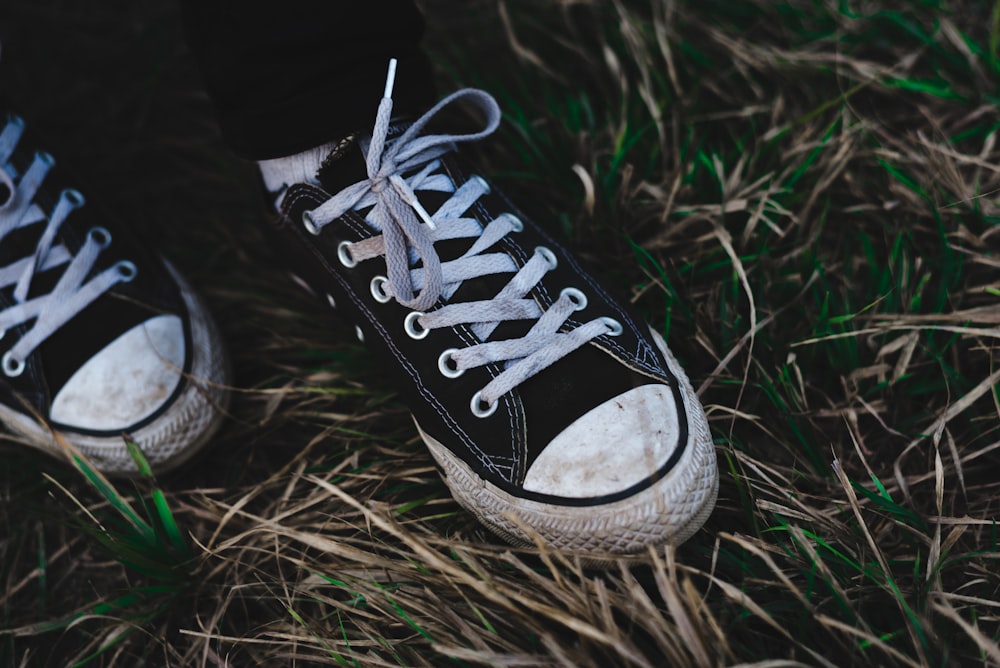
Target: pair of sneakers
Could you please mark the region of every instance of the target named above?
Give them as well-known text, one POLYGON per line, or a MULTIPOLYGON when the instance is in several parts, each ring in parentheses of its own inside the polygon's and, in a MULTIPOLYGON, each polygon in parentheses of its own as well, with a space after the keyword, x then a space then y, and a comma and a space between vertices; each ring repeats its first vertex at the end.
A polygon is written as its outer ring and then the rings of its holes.
MULTIPOLYGON (((275 243, 300 282, 351 322, 376 359, 387 363, 422 436, 456 500, 495 533, 515 543, 542 542, 592 557, 641 552, 652 545, 683 542, 702 526, 715 504, 718 471, 707 421, 688 380, 661 337, 599 284, 565 248, 533 223, 467 162, 458 145, 483 139, 497 128, 501 114, 494 99, 480 90, 459 90, 416 119, 393 119, 391 93, 395 68, 391 69, 372 132, 354 134, 308 155, 316 156, 300 182, 281 182, 273 228, 275 243), (459 102, 480 107, 485 127, 465 135, 431 132, 432 120, 459 102)), ((221 339, 205 308, 182 277, 163 259, 143 248, 63 181, 51 158, 25 138, 23 121, 10 115, 0 137, 0 331, 0 418, 28 444, 59 455, 70 442, 107 474, 136 475, 122 435, 134 438, 156 471, 178 467, 211 439, 226 410, 228 376, 221 339)), ((282 162, 262 164, 266 184, 280 181, 282 162)))

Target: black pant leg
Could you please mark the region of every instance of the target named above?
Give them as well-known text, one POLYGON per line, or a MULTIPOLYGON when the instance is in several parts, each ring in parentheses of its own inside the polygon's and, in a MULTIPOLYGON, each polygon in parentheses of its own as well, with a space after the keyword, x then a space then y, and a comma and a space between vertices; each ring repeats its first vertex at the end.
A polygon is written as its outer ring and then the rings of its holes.
POLYGON ((187 39, 198 61, 206 89, 215 104, 225 140, 236 153, 253 160, 285 156, 332 141, 371 124, 382 94, 389 57, 399 59, 393 98, 396 113, 421 113, 434 99, 431 63, 420 47, 425 22, 412 0, 286 0, 279 2, 249 2, 234 0, 180 0, 187 39))

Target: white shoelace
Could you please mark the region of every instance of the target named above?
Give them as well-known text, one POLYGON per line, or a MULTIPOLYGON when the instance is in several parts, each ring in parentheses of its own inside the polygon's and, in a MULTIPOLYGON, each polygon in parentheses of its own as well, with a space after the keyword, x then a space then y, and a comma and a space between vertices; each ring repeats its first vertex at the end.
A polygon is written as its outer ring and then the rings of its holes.
POLYGON ((0 338, 10 328, 34 320, 33 324, 3 356, 0 367, 8 377, 22 374, 28 356, 59 328, 115 285, 135 278, 136 266, 128 261, 121 261, 84 282, 92 270, 101 251, 111 243, 110 233, 102 227, 91 228, 75 256, 62 244, 55 244, 59 229, 72 211, 84 204, 83 196, 76 190, 63 190, 49 216, 33 200, 44 179, 54 164, 54 160, 48 153, 37 153, 15 186, 14 181, 19 175, 9 161, 24 130, 23 120, 10 115, 0 136, 0 183, 7 188, 10 195, 0 206, 0 244, 14 231, 34 225, 44 225, 33 254, 18 259, 0 269, 0 290, 14 286, 13 297, 15 303, 0 311, 0 338), (63 265, 67 265, 51 292, 28 298, 36 275, 63 265))
POLYGON ((493 413, 501 396, 598 336, 621 333, 621 323, 603 316, 564 332, 559 332, 573 312, 586 307, 586 297, 579 289, 567 288, 545 312, 528 294, 556 264, 555 254, 541 246, 520 269, 507 253, 486 251, 509 234, 519 232, 523 225, 513 214, 503 213, 483 227, 475 218, 462 217, 490 188, 483 178, 474 177, 458 188, 441 169, 440 157, 454 149, 455 143, 481 140, 497 129, 501 113, 495 100, 487 92, 464 88, 436 104, 386 148, 391 116, 395 61, 391 61, 384 96, 380 103, 366 159, 368 179, 349 186, 303 217, 304 226, 314 234, 348 211, 371 207, 365 221, 381 234, 359 242, 341 244, 338 257, 346 267, 384 255, 388 274, 373 281, 372 294, 381 301, 392 299, 413 310, 403 328, 415 340, 436 328, 467 325, 482 343, 442 352, 438 362, 442 374, 454 378, 468 369, 499 362, 505 369, 471 399, 472 413, 484 417, 493 413), (486 114, 486 128, 471 134, 421 135, 423 129, 438 112, 461 99, 472 102, 486 114), (463 282, 492 274, 513 274, 506 286, 491 300, 449 304, 429 313, 439 298, 449 299, 463 282), (524 337, 500 341, 486 341, 501 321, 536 320, 524 337), (476 239, 461 257, 442 263, 434 247, 435 242, 456 239, 476 239), (416 191, 451 193, 451 197, 433 214, 426 212, 417 198, 416 191))

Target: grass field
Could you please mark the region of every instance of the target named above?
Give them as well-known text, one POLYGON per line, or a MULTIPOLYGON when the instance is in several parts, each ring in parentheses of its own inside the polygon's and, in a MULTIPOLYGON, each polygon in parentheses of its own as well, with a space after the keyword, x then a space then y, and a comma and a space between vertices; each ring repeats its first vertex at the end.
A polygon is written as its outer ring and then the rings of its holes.
POLYGON ((400 402, 350 330, 288 280, 263 241, 264 210, 252 167, 226 152, 170 1, 8 0, 0 9, 0 89, 52 143, 51 151, 90 179, 86 189, 158 246, 198 285, 222 324, 236 369, 232 415, 206 455, 170 476, 101 488, 93 477, 8 441, 0 442, 0 666, 731 666, 1000 666, 1000 356, 1000 2, 982 0, 560 0, 425 0, 442 93, 469 84, 493 92, 506 114, 503 127, 481 152, 499 184, 541 223, 564 238, 666 335, 706 405, 721 463, 718 509, 692 541, 591 571, 567 555, 503 545, 450 499, 400 402))

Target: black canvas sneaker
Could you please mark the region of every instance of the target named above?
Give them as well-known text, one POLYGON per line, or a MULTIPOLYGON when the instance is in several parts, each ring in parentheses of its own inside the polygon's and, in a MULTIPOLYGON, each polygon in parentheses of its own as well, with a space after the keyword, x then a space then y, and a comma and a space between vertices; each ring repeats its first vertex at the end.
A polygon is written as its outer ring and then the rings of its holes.
POLYGON ((126 229, 85 201, 82 193, 68 186, 53 159, 25 136, 25 124, 18 116, 7 115, 0 132, 0 418, 19 440, 64 459, 60 438, 74 444, 99 469, 109 474, 135 475, 138 471, 126 448, 123 433, 135 440, 155 470, 162 471, 182 463, 204 444, 219 423, 227 395, 224 357, 219 336, 203 305, 177 271, 131 239, 126 229))
POLYGON ((318 171, 315 183, 293 184, 282 193, 276 227, 297 277, 357 325, 358 336, 392 369, 419 430, 455 498, 498 535, 519 544, 540 538, 551 546, 573 550, 589 558, 645 551, 647 546, 683 542, 704 524, 718 493, 716 460, 706 417, 689 381, 660 336, 614 298, 561 245, 523 215, 481 175, 471 171, 456 148, 459 143, 481 140, 497 128, 501 111, 487 93, 469 89, 456 92, 409 125, 391 123, 391 94, 393 66, 371 136, 351 136, 338 143, 318 171), (443 108, 461 101, 480 107, 487 126, 471 134, 430 134, 428 124, 443 108))

